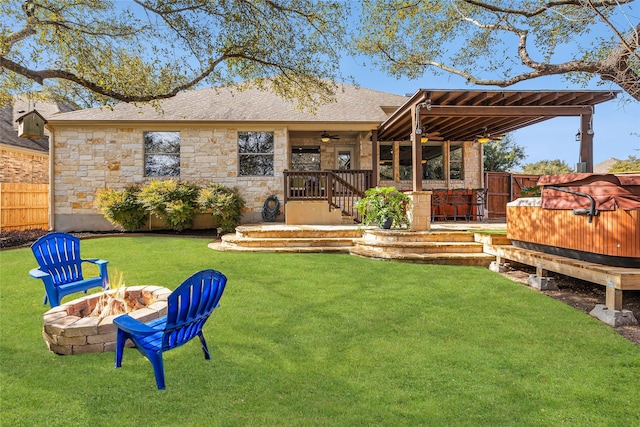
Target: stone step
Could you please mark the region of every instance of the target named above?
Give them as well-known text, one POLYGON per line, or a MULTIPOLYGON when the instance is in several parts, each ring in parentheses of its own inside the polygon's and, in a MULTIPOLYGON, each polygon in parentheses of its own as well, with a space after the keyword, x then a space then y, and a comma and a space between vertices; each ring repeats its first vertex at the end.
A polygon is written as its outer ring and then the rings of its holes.
POLYGON ((267 238, 290 239, 299 238, 297 239, 336 238, 357 238, 362 237, 363 229, 352 226, 328 226, 324 227, 320 226, 298 226, 266 227, 244 226, 240 226, 236 228, 235 236, 243 238, 267 238))
POLYGON ((365 241, 388 242, 390 243, 397 242, 405 243, 416 242, 474 242, 474 234, 466 231, 421 231, 399 230, 365 229, 362 237, 365 241))
POLYGON ((452 265, 477 266, 488 267, 492 261, 495 261, 495 256, 482 253, 408 253, 398 254, 373 251, 359 246, 355 246, 350 250, 350 254, 368 258, 389 261, 397 261, 429 264, 452 265))
POLYGON ((366 248, 372 251, 381 252, 386 252, 398 254, 407 253, 414 253, 418 254, 427 253, 483 253, 483 244, 472 242, 429 241, 422 242, 406 241, 402 242, 398 241, 389 242, 383 241, 368 241, 364 239, 354 239, 354 246, 366 248))
POLYGON ((345 247, 349 247, 353 245, 353 239, 341 237, 324 237, 302 238, 278 238, 274 237, 268 238, 240 237, 233 235, 224 235, 221 240, 226 245, 232 245, 250 248, 263 247, 345 247))
POLYGON ((223 241, 217 241, 209 244, 209 248, 223 252, 259 252, 282 253, 349 253, 350 246, 259 246, 261 247, 244 246, 233 244, 228 244, 223 241))

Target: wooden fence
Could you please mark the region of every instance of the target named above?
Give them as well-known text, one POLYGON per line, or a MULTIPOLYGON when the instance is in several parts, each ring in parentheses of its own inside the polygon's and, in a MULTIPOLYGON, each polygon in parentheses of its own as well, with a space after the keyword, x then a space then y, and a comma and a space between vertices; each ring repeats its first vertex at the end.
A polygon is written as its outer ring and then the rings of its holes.
POLYGON ((485 172, 485 183, 487 190, 487 202, 488 218, 493 219, 501 219, 506 218, 506 204, 509 202, 521 197, 521 189, 528 187, 535 186, 540 175, 535 175, 513 174, 506 172, 485 172))
POLYGON ((49 184, 11 183, 0 182, 0 231, 4 231, 34 229, 49 229, 49 184))

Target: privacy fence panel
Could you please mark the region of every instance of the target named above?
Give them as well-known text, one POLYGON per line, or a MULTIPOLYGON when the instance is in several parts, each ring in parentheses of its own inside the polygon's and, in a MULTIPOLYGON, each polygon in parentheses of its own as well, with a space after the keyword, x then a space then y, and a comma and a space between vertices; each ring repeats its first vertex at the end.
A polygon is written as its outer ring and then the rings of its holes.
POLYGON ((4 231, 34 229, 49 229, 49 213, 48 202, 49 184, 12 183, 0 182, 0 230, 4 231))
POLYGON ((507 172, 485 172, 485 183, 487 190, 487 207, 489 219, 502 219, 506 218, 506 207, 507 203, 521 197, 521 192, 524 188, 535 186, 538 180, 539 175, 512 174, 507 172))

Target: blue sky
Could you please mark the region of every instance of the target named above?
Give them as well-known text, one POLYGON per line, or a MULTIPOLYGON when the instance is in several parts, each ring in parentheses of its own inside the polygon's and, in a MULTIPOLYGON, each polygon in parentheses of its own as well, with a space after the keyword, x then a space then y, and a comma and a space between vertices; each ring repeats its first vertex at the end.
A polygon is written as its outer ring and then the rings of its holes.
MULTIPOLYGON (((613 157, 620 159, 625 159, 632 155, 640 158, 640 103, 627 97, 625 103, 622 92, 616 99, 596 106, 593 123, 594 129, 594 165, 613 157)), ((514 132, 513 136, 516 143, 524 147, 527 157, 522 164, 559 159, 574 167, 579 159, 579 143, 575 141, 575 136, 580 126, 580 117, 559 117, 514 132)), ((373 66, 367 67, 349 58, 345 58, 342 63, 341 70, 344 75, 352 75, 360 86, 371 89, 398 94, 414 93, 419 89, 460 89, 499 90, 499 87, 467 85, 464 79, 454 75, 433 76, 428 74, 416 80, 396 79, 376 70, 373 66)), ((517 84, 506 89, 539 90, 620 90, 617 86, 608 84, 599 86, 594 82, 586 87, 577 86, 565 81, 560 77, 545 77, 517 84)))

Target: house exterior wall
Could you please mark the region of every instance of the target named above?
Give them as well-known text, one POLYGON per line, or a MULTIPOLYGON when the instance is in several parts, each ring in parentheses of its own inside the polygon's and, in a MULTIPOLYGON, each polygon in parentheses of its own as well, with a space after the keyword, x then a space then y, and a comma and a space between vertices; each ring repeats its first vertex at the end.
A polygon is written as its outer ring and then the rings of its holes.
POLYGON ((103 187, 122 189, 129 185, 147 182, 152 179, 144 176, 144 131, 180 131, 180 179, 200 184, 214 182, 230 187, 237 187, 246 202, 246 208, 242 219, 243 223, 260 221, 263 204, 268 196, 274 195, 283 200, 283 171, 289 164, 288 134, 286 128, 277 128, 266 126, 219 127, 191 125, 187 127, 163 125, 139 125, 128 127, 70 127, 57 126, 54 131, 55 159, 53 163, 53 186, 54 228, 60 231, 113 230, 113 226, 104 218, 95 205, 96 192, 103 187), (238 164, 237 135, 238 131, 263 131, 274 132, 274 176, 238 176, 238 164))
MULTIPOLYGON (((422 190, 441 189, 450 189, 479 188, 483 187, 483 174, 482 153, 481 146, 472 142, 463 142, 463 180, 422 180, 422 190)), ((381 180, 379 186, 393 186, 403 191, 413 190, 412 181, 408 180, 399 181, 381 180)), ((444 154, 447 158, 445 160, 448 164, 448 149, 444 149, 444 154)), ((398 169, 397 163, 394 170, 398 169)), ((395 158, 396 163, 398 158, 395 158)))
POLYGON ((44 184, 49 184, 49 165, 48 167, 49 157, 47 153, 15 147, 7 145, 0 145, 0 163, 2 166, 0 169, 0 182, 17 183, 44 184))

